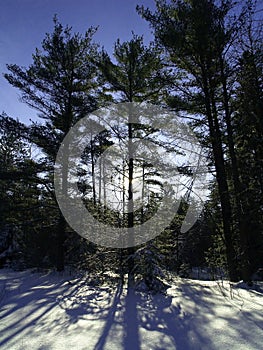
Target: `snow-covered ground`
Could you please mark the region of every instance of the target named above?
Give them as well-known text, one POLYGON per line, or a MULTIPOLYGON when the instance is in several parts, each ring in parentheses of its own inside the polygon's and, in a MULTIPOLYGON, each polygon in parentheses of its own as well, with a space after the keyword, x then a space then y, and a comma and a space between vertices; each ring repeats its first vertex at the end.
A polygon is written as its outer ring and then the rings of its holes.
POLYGON ((231 287, 227 281, 222 282, 174 279, 166 296, 130 292, 127 296, 127 289, 114 284, 107 286, 95 286, 82 279, 75 279, 67 275, 60 276, 55 273, 43 274, 27 272, 13 272, 9 270, 0 270, 0 350, 112 350, 116 349, 139 350, 168 350, 172 349, 189 350, 235 349, 240 350, 263 349, 263 297, 262 290, 246 290, 240 285, 231 287))

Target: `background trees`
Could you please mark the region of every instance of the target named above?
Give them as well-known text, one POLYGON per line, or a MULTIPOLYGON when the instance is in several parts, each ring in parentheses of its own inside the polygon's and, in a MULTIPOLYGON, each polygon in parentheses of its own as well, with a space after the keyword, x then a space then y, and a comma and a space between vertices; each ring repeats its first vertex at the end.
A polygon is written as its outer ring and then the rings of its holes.
MULTIPOLYGON (((45 120, 43 124, 35 122, 24 131, 24 137, 38 146, 41 150, 46 162, 46 185, 49 189, 54 201, 52 178, 53 167, 59 146, 64 137, 72 126, 83 116, 97 108, 96 72, 94 61, 97 49, 97 45, 93 43, 92 38, 96 30, 92 27, 83 35, 73 34, 70 27, 63 27, 55 17, 53 33, 47 35, 43 41, 41 50, 37 49, 33 57, 33 62, 29 68, 22 68, 16 65, 8 65, 9 74, 5 74, 6 79, 15 87, 21 91, 23 101, 40 112, 39 117, 45 120)), ((56 227, 51 223, 52 230, 56 231, 55 245, 57 250, 56 263, 58 270, 64 270, 64 244, 66 237, 66 222, 57 209, 56 227)), ((65 178, 67 178, 68 169, 65 169, 65 178)))
POLYGON ((40 228, 43 223, 40 218, 42 210, 39 198, 41 195, 41 190, 38 185, 37 176, 41 169, 32 158, 32 146, 22 138, 15 121, 3 114, 0 118, 0 168, 1 166, 0 179, 1 204, 0 214, 1 249, 3 262, 9 259, 13 259, 18 257, 19 253, 23 252, 22 261, 20 265, 26 262, 29 264, 39 265, 41 260, 38 249, 43 250, 43 240, 41 240, 41 234, 36 228, 40 228), (27 235, 28 244, 26 248, 23 239, 27 235), (35 242, 35 249, 31 249, 35 242))
MULTIPOLYGON (((110 268, 128 273, 130 285, 134 283, 133 272, 137 269, 149 285, 153 287, 154 266, 158 261, 165 262, 170 270, 180 270, 180 264, 203 265, 207 263, 225 265, 231 280, 243 279, 249 283, 252 273, 260 266, 263 249, 262 220, 262 112, 263 106, 262 83, 262 38, 253 21, 253 1, 248 1, 243 8, 236 8, 232 1, 198 0, 176 0, 169 2, 158 0, 154 12, 142 6, 137 8, 140 15, 148 21, 155 34, 155 43, 144 44, 143 37, 133 34, 129 41, 116 41, 112 55, 104 50, 99 52, 98 45, 92 40, 96 29, 90 28, 84 35, 72 33, 70 26, 63 27, 54 17, 54 31, 43 40, 41 49, 36 50, 29 68, 7 65, 9 72, 5 76, 9 83, 19 89, 23 101, 38 111, 41 121, 26 126, 5 116, 1 118, 1 208, 1 231, 10 222, 19 222, 21 249, 27 265, 56 265, 58 270, 63 270, 65 262, 73 261, 75 252, 81 256, 81 267, 96 261, 100 267, 104 258, 110 268), (75 123, 83 117, 102 106, 120 102, 152 103, 176 111, 186 122, 190 122, 207 153, 210 162, 211 176, 211 195, 204 214, 188 234, 180 234, 180 225, 187 208, 187 203, 182 204, 179 213, 158 239, 138 249, 133 247, 125 251, 109 250, 91 244, 81 238, 69 228, 60 212, 54 196, 53 179, 53 167, 58 149, 64 137, 75 123), (30 155, 32 144, 41 152, 37 157, 30 155), (26 211, 31 211, 26 222, 23 217, 26 211)), ((129 114, 123 128, 116 128, 89 139, 79 167, 80 186, 86 205, 116 226, 127 225, 132 229, 135 223, 146 221, 158 205, 158 192, 155 188, 140 210, 134 210, 134 178, 140 174, 142 185, 141 194, 144 198, 146 188, 157 182, 153 175, 155 171, 151 164, 146 164, 134 155, 133 144, 136 139, 147 139, 172 152, 178 152, 178 145, 167 142, 163 134, 157 140, 153 135, 157 132, 150 121, 135 122, 129 114), (113 174, 120 179, 118 192, 123 193, 123 208, 129 202, 129 210, 120 214, 106 207, 108 186, 102 181, 106 167, 99 156, 118 140, 127 140, 128 156, 113 174), (99 164, 100 181, 96 180, 95 165, 99 164)), ((70 169, 63 167, 63 191, 67 191, 67 180, 70 169)), ((187 169, 181 166, 181 171, 187 175, 187 169)))
POLYGON ((262 162, 263 158, 262 139, 262 131, 263 89, 263 71, 262 60, 263 56, 261 31, 252 27, 251 18, 247 17, 247 26, 246 37, 243 41, 243 50, 238 63, 238 70, 237 79, 238 87, 236 92, 235 105, 235 113, 233 117, 234 139, 237 155, 237 165, 241 184, 240 199, 244 216, 244 226, 248 233, 247 240, 247 246, 250 264, 250 272, 255 271, 261 263, 263 246, 262 227, 262 162))
MULTIPOLYGON (((233 133, 233 121, 234 109, 232 103, 235 92, 235 82, 237 78, 235 65, 239 56, 233 57, 234 53, 233 47, 241 27, 241 21, 231 22, 231 12, 234 6, 231 1, 223 1, 218 4, 214 1, 206 0, 198 1, 193 0, 189 1, 174 1, 169 4, 163 1, 156 1, 157 11, 154 13, 142 7, 138 8, 139 13, 149 22, 154 31, 156 40, 165 49, 171 64, 185 77, 179 81, 183 82, 181 89, 175 80, 173 94, 167 102, 180 109, 198 116, 197 126, 207 126, 206 130, 209 134, 209 143, 212 149, 212 155, 221 206, 223 229, 229 273, 232 280, 238 279, 240 272, 244 280, 248 281, 252 272, 253 257, 249 252, 249 223, 252 218, 248 218, 248 212, 244 210, 244 198, 242 194, 244 187, 241 182, 241 176, 237 158, 237 149, 233 133), (227 149, 228 157, 224 157, 227 149), (236 264, 239 259, 240 265, 236 264)), ((256 235, 261 236, 259 230, 256 235)), ((246 8, 242 14, 247 13, 246 8)))

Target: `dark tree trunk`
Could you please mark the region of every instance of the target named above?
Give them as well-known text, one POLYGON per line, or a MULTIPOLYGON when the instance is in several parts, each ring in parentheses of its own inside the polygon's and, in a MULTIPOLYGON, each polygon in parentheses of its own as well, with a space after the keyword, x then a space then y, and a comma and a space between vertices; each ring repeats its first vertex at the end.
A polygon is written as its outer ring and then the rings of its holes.
POLYGON ((131 116, 129 113, 128 134, 128 154, 129 158, 128 163, 128 181, 129 179, 128 188, 128 227, 129 233, 128 264, 128 290, 134 286, 134 207, 133 188, 134 166, 133 142, 132 137, 133 139, 133 125, 131 122, 131 116))
POLYGON ((249 222, 246 217, 248 214, 245 210, 245 202, 242 201, 243 186, 240 180, 236 154, 234 146, 233 131, 229 107, 228 98, 226 79, 224 71, 224 66, 223 59, 221 56, 220 61, 220 67, 221 79, 223 90, 223 99, 225 114, 225 119, 227 130, 227 139, 229 151, 231 162, 231 173, 233 182, 234 190, 234 196, 236 211, 236 222, 237 220, 241 249, 241 275, 242 279, 246 282, 250 282, 253 271, 251 269, 251 261, 253 260, 253 256, 249 256, 249 242, 248 235, 249 231, 248 222, 249 222))
POLYGON ((209 80, 207 77, 205 68, 202 73, 203 76, 203 86, 205 102, 206 113, 208 120, 211 141, 216 171, 216 176, 221 206, 224 236, 229 277, 231 281, 236 281, 239 279, 236 261, 236 256, 234 246, 234 239, 232 227, 232 211, 231 204, 224 159, 222 141, 222 137, 220 127, 218 121, 215 105, 213 98, 213 93, 209 87, 209 80))
POLYGON ((60 215, 57 228, 57 238, 56 261, 56 267, 57 271, 63 271, 64 269, 64 249, 65 235, 66 223, 64 217, 61 215, 60 215))
POLYGON ((91 151, 91 165, 92 183, 93 201, 94 205, 96 205, 96 189, 95 172, 95 153, 94 144, 93 140, 90 141, 91 151))

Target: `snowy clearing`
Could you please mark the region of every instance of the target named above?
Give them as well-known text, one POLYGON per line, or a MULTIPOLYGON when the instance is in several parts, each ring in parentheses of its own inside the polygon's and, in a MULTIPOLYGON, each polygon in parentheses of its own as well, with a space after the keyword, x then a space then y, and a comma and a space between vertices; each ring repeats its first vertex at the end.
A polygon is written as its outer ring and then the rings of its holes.
POLYGON ((133 292, 127 294, 127 289, 116 285, 93 286, 84 280, 54 273, 44 274, 27 272, 14 272, 6 269, 0 271, 0 350, 7 350, 103 350, 125 349, 130 350, 168 350, 173 349, 190 350, 236 349, 240 350, 263 349, 263 299, 262 288, 247 290, 236 284, 232 289, 227 281, 223 282, 174 279, 172 286, 167 292, 167 296, 133 292))

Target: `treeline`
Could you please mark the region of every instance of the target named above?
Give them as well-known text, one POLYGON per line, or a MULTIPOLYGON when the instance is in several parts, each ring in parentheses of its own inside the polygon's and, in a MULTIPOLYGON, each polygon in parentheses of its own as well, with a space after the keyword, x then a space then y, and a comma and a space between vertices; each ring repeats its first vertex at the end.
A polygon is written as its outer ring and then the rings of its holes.
MULTIPOLYGON (((123 276, 126 272, 134 278, 141 278, 151 289, 160 273, 159 267, 178 272, 188 266, 209 266, 214 269, 223 268, 232 281, 242 280, 249 282, 253 273, 262 266, 263 246, 262 194, 263 184, 262 164, 263 108, 263 65, 262 26, 255 1, 245 1, 241 6, 229 0, 175 0, 171 2, 156 1, 156 10, 152 11, 142 6, 137 8, 138 14, 148 21, 156 40, 147 46, 143 41, 143 37, 133 34, 131 40, 124 42, 116 41, 112 55, 106 52, 92 39, 97 29, 91 28, 84 34, 74 33, 69 26, 64 27, 55 16, 53 32, 46 35, 41 46, 32 56, 32 64, 26 68, 13 64, 7 66, 9 72, 4 75, 8 82, 20 91, 22 101, 37 111, 42 121, 25 125, 19 121, 3 114, 0 119, 1 129, 0 151, 1 155, 0 189, 1 195, 0 225, 2 260, 12 251, 13 262, 22 266, 55 267, 60 271, 64 269, 65 264, 87 269, 96 273, 110 269, 123 276), (109 249, 98 246, 82 238, 69 227, 59 209, 54 192, 53 176, 55 159, 62 140, 76 122, 97 109, 118 102, 147 102, 175 112, 189 123, 206 151, 211 173, 211 194, 202 215, 192 229, 182 235, 180 228, 188 207, 186 199, 182 203, 172 223, 154 240, 140 247, 123 249, 109 249)), ((157 188, 152 179, 143 183, 151 192, 143 210, 119 217, 116 212, 102 206, 100 201, 106 192, 102 185, 98 187, 94 180, 94 165, 99 157, 114 141, 112 134, 105 132, 90 141, 83 156, 83 164, 87 165, 80 176, 90 180, 79 184, 87 205, 113 225, 127 225, 131 227, 136 220, 143 222, 154 213, 159 202, 157 188)), ((127 129, 130 136, 148 137, 153 132, 150 125, 142 127, 130 122, 127 129)), ((131 175, 135 165, 129 162, 127 172, 131 175)), ((177 153, 176 147, 170 151, 177 153)))

